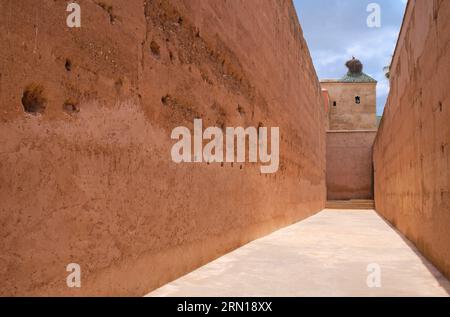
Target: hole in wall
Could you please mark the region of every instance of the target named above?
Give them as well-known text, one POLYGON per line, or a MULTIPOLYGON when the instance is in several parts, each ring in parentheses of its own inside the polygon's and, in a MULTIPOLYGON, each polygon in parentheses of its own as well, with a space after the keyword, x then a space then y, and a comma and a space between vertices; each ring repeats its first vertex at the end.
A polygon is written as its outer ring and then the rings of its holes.
POLYGON ((360 96, 355 96, 355 102, 356 104, 360 104, 361 100, 360 101, 360 96))
POLYGON ((166 95, 162 97, 161 96, 161 101, 163 105, 167 106, 169 104, 170 96, 171 95, 166 95))
POLYGON ((239 103, 238 105, 237 110, 241 116, 242 115, 245 113, 245 112, 243 108, 239 103))
POLYGON ((224 132, 226 131, 226 124, 224 120, 223 119, 219 119, 215 121, 217 122, 216 123, 219 128, 224 132))
POLYGON ((123 82, 122 78, 118 78, 115 82, 114 85, 116 92, 119 94, 123 86, 123 82))
POLYGON ((159 44, 152 40, 150 44, 150 47, 151 53, 155 58, 159 59, 160 55, 160 48, 159 44))
POLYGON ((25 88, 21 101, 25 111, 32 114, 43 113, 46 107, 47 101, 44 94, 44 89, 42 85, 38 84, 32 83, 25 88))
POLYGON ((264 126, 263 122, 259 122, 257 126, 257 135, 259 140, 260 136, 260 128, 263 127, 264 127, 264 126))
POLYGON ((70 114, 74 114, 79 112, 80 110, 78 104, 79 103, 73 100, 69 99, 65 101, 63 105, 63 109, 66 113, 70 114))
POLYGON ((70 59, 66 59, 65 64, 65 69, 70 72, 72 69, 72 63, 70 59))

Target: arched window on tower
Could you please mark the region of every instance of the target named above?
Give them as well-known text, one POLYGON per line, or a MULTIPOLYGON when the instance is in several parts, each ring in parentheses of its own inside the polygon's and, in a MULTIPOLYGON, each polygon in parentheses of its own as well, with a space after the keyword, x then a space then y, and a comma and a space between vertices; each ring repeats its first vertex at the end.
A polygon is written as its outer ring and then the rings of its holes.
POLYGON ((355 98, 355 102, 356 104, 360 104, 361 100, 360 101, 360 96, 356 96, 355 98))

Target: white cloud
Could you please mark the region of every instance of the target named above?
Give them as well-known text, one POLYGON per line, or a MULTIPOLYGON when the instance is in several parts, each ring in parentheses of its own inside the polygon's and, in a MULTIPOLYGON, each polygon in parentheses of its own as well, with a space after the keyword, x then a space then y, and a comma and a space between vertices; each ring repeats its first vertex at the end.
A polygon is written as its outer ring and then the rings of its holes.
POLYGON ((358 1, 350 0, 294 0, 295 6, 298 10, 298 14, 312 57, 319 78, 341 78, 346 72, 345 62, 353 56, 361 60, 364 66, 364 72, 378 81, 377 96, 377 102, 378 112, 381 113, 389 88, 389 83, 384 76, 383 67, 389 65, 396 43, 405 7, 407 1, 403 0, 394 1, 390 0, 380 0, 374 1, 380 4, 382 12, 381 28, 368 28, 366 22, 367 15, 366 6, 372 0, 362 0, 358 1))
POLYGON ((341 62, 347 58, 347 55, 343 54, 337 54, 336 51, 325 50, 323 51, 315 51, 313 54, 314 58, 315 56, 315 60, 321 67, 325 67, 338 62, 341 62))
POLYGON ((383 81, 379 81, 377 85, 377 96, 380 97, 387 96, 389 92, 390 87, 389 86, 389 82, 386 80, 381 80, 383 81))

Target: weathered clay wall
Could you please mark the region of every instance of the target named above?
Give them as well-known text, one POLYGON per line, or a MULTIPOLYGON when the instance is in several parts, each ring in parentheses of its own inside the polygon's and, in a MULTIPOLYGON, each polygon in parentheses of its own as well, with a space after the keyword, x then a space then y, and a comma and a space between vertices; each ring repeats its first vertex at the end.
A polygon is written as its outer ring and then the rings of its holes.
POLYGON ((329 130, 365 130, 376 129, 377 125, 376 120, 376 83, 346 83, 322 81, 321 86, 328 91, 330 101, 329 120, 329 130), (355 103, 355 96, 360 96, 360 104, 355 103), (336 106, 333 105, 336 101, 336 106))
POLYGON ((0 265, 1 295, 141 295, 253 239, 313 214, 325 207, 325 118, 320 87, 292 3, 288 1, 175 0, 171 1, 78 0, 82 10, 81 29, 71 29, 66 26, 66 2, 50 0, 0 1, 0 265), (179 126, 192 127, 194 118, 202 118, 204 126, 280 126, 280 170, 274 174, 260 174, 260 163, 174 164, 170 157, 172 128, 179 126), (66 265, 73 262, 81 265, 81 289, 71 289, 66 286, 66 265), (37 101, 30 108, 36 114, 24 113, 22 97, 37 101))
POLYGON ((373 177, 372 148, 376 133, 376 131, 327 131, 326 161, 326 174, 327 200, 371 199, 373 199, 373 177))
POLYGON ((374 147, 375 181, 375 197, 377 211, 392 223, 414 243, 424 255, 436 265, 448 278, 450 275, 450 113, 450 1, 419 1, 409 1, 405 18, 391 68, 391 89, 374 147))
POLYGON ((327 131, 329 128, 329 120, 330 104, 330 100, 328 90, 322 88, 322 94, 324 102, 324 107, 326 116, 325 123, 325 127, 327 131))

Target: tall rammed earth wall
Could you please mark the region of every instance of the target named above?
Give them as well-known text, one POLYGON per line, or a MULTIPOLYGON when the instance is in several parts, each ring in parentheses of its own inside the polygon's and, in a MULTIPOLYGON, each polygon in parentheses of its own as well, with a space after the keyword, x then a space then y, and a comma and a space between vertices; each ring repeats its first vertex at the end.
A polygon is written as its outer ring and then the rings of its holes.
POLYGON ((450 1, 443 0, 433 1, 416 0, 409 3, 391 68, 391 89, 374 147, 375 189, 376 210, 392 223, 414 243, 424 255, 436 265, 450 279, 450 88, 450 1))
POLYGON ((326 172, 327 200, 334 200, 367 199, 373 199, 373 172, 372 149, 373 144, 376 134, 376 130, 352 130, 348 131, 342 130, 329 130, 327 134, 326 159, 326 172))
POLYGON ((254 239, 311 215, 325 207, 325 116, 319 83, 291 1, 254 0, 250 1, 194 0, 97 1, 81 0, 81 28, 67 28, 66 1, 38 0, 0 1, 0 265, 1 295, 142 295, 254 239), (179 125, 192 128, 194 118, 203 118, 203 126, 280 127, 280 168, 276 174, 260 174, 260 163, 174 163, 171 159, 171 130, 179 125), (81 268, 81 288, 68 288, 66 265, 77 262, 81 268), (22 100, 37 100, 39 104, 28 105, 29 114, 24 111, 22 100))

